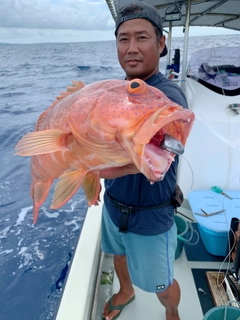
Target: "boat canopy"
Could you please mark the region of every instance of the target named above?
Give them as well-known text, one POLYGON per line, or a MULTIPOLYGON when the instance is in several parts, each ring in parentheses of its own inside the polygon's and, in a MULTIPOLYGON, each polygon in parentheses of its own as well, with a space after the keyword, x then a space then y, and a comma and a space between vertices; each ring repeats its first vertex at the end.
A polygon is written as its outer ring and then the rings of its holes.
MULTIPOLYGON (((225 28, 240 31, 240 1, 228 0, 145 0, 149 3, 156 7, 159 11, 163 21, 163 27, 169 27, 169 23, 174 27, 185 27, 187 18, 187 6, 190 2, 191 7, 189 22, 189 26, 204 26, 225 28)), ((108 6, 114 20, 116 20, 119 9, 128 4, 135 2, 135 0, 105 0, 108 6)))
MULTIPOLYGON (((159 11, 162 18, 164 31, 168 34, 167 41, 168 52, 167 59, 167 67, 171 65, 171 53, 172 31, 173 27, 183 27, 184 37, 184 41, 182 65, 181 86, 185 92, 185 84, 186 76, 185 71, 187 68, 187 57, 189 33, 190 27, 216 27, 240 31, 240 0, 162 0, 145 0, 149 3, 156 7, 159 11), (168 31, 164 29, 168 27, 168 31)), ((136 2, 136 0, 105 0, 108 6, 114 20, 116 20, 119 10, 123 7, 131 3, 136 2)))
POLYGON ((232 47, 222 47, 206 48, 195 51, 192 55, 188 63, 187 72, 187 77, 191 78, 197 81, 209 89, 219 94, 227 96, 235 96, 240 95, 240 51, 238 46, 234 46, 232 47))

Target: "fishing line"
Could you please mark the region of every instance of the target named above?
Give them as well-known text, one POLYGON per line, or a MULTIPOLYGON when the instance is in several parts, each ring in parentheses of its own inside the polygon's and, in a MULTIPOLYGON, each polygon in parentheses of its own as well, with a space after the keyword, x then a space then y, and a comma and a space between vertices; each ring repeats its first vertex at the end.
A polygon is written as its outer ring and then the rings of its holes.
POLYGON ((191 174, 191 178, 192 182, 190 188, 192 190, 193 190, 194 180, 194 173, 190 163, 184 155, 182 155, 181 158, 186 161, 187 164, 190 170, 191 174))
POLYGON ((220 287, 224 283, 226 275, 227 275, 229 270, 230 270, 231 257, 231 253, 234 248, 236 244, 236 237, 234 232, 230 227, 230 229, 228 233, 228 248, 229 250, 227 255, 222 262, 220 267, 218 271, 217 280, 217 286, 220 287), (223 268, 223 266, 226 261, 228 262, 227 267, 225 273, 224 271, 224 276, 221 283, 219 283, 220 279, 220 273, 222 272, 223 268), (234 242, 232 246, 232 248, 230 248, 230 232, 232 232, 234 238, 234 242), (227 260, 228 258, 228 261, 227 260))
MULTIPOLYGON (((237 240, 235 234, 231 228, 230 223, 227 221, 225 201, 226 199, 223 197, 221 200, 217 195, 213 195, 213 194, 209 189, 209 193, 217 199, 220 204, 221 207, 223 211, 224 217, 225 222, 228 227, 229 232, 228 233, 228 251, 226 256, 222 262, 218 270, 217 281, 217 286, 220 287, 223 283, 226 275, 230 269, 231 257, 231 253, 233 250, 236 244, 237 240), (222 281, 220 283, 220 275, 223 269, 224 263, 227 262, 226 272, 225 270, 224 272, 224 277, 222 281), (234 242, 231 248, 230 246, 230 233, 232 233, 234 241, 234 242)), ((191 176, 191 183, 190 187, 191 191, 198 191, 193 188, 195 180, 194 172, 190 163, 187 158, 183 155, 182 154, 181 159, 185 161, 189 169, 191 176)), ((232 178, 229 182, 227 186, 227 188, 238 175, 239 185, 240 183, 240 169, 232 178)))
MULTIPOLYGON (((212 50, 216 66, 217 71, 218 73, 218 77, 221 83, 221 86, 222 94, 224 97, 227 108, 229 108, 229 102, 224 90, 224 84, 221 76, 221 72, 220 72, 218 59, 215 48, 212 48, 212 50)), ((231 146, 231 143, 229 143, 228 146, 229 166, 228 164, 228 173, 227 175, 229 179, 230 177, 233 161, 233 146, 231 146)), ((231 136, 231 132, 233 130, 233 126, 231 124, 230 119, 230 114, 226 113, 228 117, 228 123, 227 121, 228 127, 228 137, 230 138, 231 136), (232 130, 231 129, 232 127, 232 130)), ((239 125, 240 123, 240 117, 238 117, 239 121, 239 125)), ((227 139, 229 140, 227 141, 231 142, 231 139, 227 139)), ((230 182, 228 185, 229 186, 230 182)), ((226 187, 225 189, 227 189, 226 187)))
MULTIPOLYGON (((237 242, 236 236, 234 232, 231 228, 231 224, 227 221, 226 212, 225 210, 224 212, 224 216, 226 223, 229 227, 228 238, 228 253, 221 265, 218 272, 217 283, 218 286, 221 286, 223 284, 224 280, 224 278, 219 285, 220 273, 223 267, 224 262, 228 261, 227 269, 224 276, 225 279, 225 277, 229 270, 229 266, 231 261, 231 254, 234 249, 237 242), (234 241, 234 242, 231 248, 230 246, 230 232, 232 233, 234 241)), ((228 100, 225 94, 223 81, 221 75, 219 67, 218 59, 217 58, 216 51, 213 47, 213 52, 214 58, 216 62, 216 66, 219 77, 218 77, 221 83, 221 86, 222 94, 224 97, 227 106, 229 106, 228 100)), ((232 147, 229 142, 228 149, 228 153, 229 163, 228 167, 227 180, 229 180, 231 174, 233 161, 233 147, 232 147)), ((228 123, 227 121, 228 126, 228 136, 231 137, 231 128, 233 128, 233 126, 231 126, 230 120, 230 116, 228 113, 228 123)), ((230 185, 237 175, 239 175, 239 182, 240 180, 240 169, 232 178, 229 182, 226 187, 228 190, 230 185)), ((225 208, 224 200, 226 199, 223 199, 223 207, 225 208)))
MULTIPOLYGON (((240 181, 240 169, 231 179, 231 173, 233 170, 233 164, 234 150, 233 146, 231 142, 232 141, 231 137, 234 136, 234 126, 232 126, 232 122, 230 116, 232 114, 226 113, 228 117, 227 120, 228 143, 227 152, 226 156, 228 160, 228 165, 227 165, 225 185, 221 186, 225 189, 228 189, 233 180, 238 176, 238 180, 240 181)), ((234 232, 231 228, 230 222, 227 221, 226 211, 222 212, 224 213, 224 220, 226 224, 228 230, 229 230, 227 235, 228 247, 225 249, 228 249, 226 257, 224 258, 218 271, 217 284, 219 286, 223 285, 224 278, 220 284, 220 274, 223 268, 224 263, 227 262, 227 270, 225 271, 224 279, 228 272, 230 268, 231 258, 231 254, 235 247, 237 241, 236 236, 234 232), (230 246, 230 234, 232 233, 234 242, 231 248, 230 246)), ((213 47, 211 53, 217 69, 217 76, 219 81, 221 85, 220 85, 222 92, 223 98, 226 104, 227 109, 229 105, 228 100, 224 90, 224 85, 223 78, 221 75, 216 49, 213 47)), ((190 178, 191 183, 190 188, 191 191, 195 191, 194 186, 196 177, 194 176, 194 172, 190 163, 186 157, 182 155, 182 159, 184 159, 190 171, 191 175, 191 180, 190 178)), ((220 200, 218 196, 214 195, 220 204, 220 207, 224 210, 226 209, 225 199, 224 198, 220 200)), ((213 195, 211 191, 211 196, 213 195)), ((210 189, 209 192, 210 194, 210 189)))
MULTIPOLYGON (((226 112, 229 107, 229 101, 233 98, 228 98, 225 93, 224 86, 223 77, 220 70, 217 56, 217 52, 215 48, 212 48, 212 57, 215 62, 216 67, 217 71, 217 75, 220 85, 223 97, 222 105, 226 107, 225 111, 227 116, 227 121, 226 125, 227 131, 227 137, 226 135, 220 140, 227 139, 225 142, 228 144, 225 154, 227 161, 226 175, 225 179, 225 183, 222 184, 221 188, 228 190, 232 182, 236 179, 237 185, 240 185, 240 169, 233 175, 234 167, 234 147, 239 147, 238 141, 234 143, 234 139, 238 139, 238 135, 234 134, 235 125, 240 124, 240 114, 238 119, 234 118, 234 113, 226 112)), ((227 234, 227 240, 226 255, 221 264, 218 270, 217 277, 217 285, 218 287, 222 286, 225 280, 226 276, 231 268, 231 254, 235 248, 237 241, 236 233, 232 230, 230 221, 227 220, 226 210, 227 206, 226 207, 225 197, 218 196, 209 190, 209 193, 216 198, 220 205, 223 211, 223 221, 225 221, 226 227, 228 231, 227 234), (233 245, 230 241, 230 236, 233 236, 233 245), (222 280, 221 280, 220 276, 223 272, 224 276, 222 280), (224 267, 225 262, 228 264, 224 267)), ((186 186, 192 191, 199 191, 194 189, 195 181, 197 184, 196 177, 200 175, 195 175, 191 164, 189 160, 186 156, 182 155, 181 161, 185 161, 187 169, 185 169, 184 174, 187 172, 186 177, 190 185, 186 186)), ((203 122, 208 128, 208 123, 204 120, 203 122)), ((202 173, 200 178, 204 179, 204 173, 202 173)), ((205 167, 202 167, 203 172, 205 167)), ((239 240, 239 246, 240 244, 240 238, 239 240)), ((225 131, 223 127, 223 132, 225 131)), ((219 135, 217 131, 215 132, 219 135)))
MULTIPOLYGON (((229 230, 228 235, 228 239, 227 237, 228 243, 228 252, 220 267, 218 272, 217 283, 218 287, 220 287, 223 283, 225 279, 225 277, 228 272, 230 268, 231 258, 231 254, 234 249, 237 242, 236 236, 234 232, 231 227, 231 223, 227 221, 226 212, 225 210, 224 212, 224 216, 226 224, 227 225, 229 230), (223 265, 227 260, 228 258, 228 262, 226 271, 224 275, 224 277, 221 283, 219 285, 220 273, 221 272, 222 272, 223 265), (231 248, 230 246, 230 232, 232 233, 234 241, 234 242, 231 248)), ((231 184, 232 180, 234 180, 237 175, 239 175, 239 180, 240 178, 240 169, 232 178, 228 184, 227 188, 231 184)), ((223 198, 223 208, 225 208, 225 198, 223 198)))
MULTIPOLYGON (((227 309, 231 304, 235 304, 236 305, 237 303, 237 308, 240 308, 240 303, 238 301, 234 300, 231 300, 227 302, 225 306, 224 312, 224 316, 223 320, 226 320, 230 318, 228 317, 227 316, 227 309)), ((239 317, 235 320, 240 320, 240 317, 239 317)))

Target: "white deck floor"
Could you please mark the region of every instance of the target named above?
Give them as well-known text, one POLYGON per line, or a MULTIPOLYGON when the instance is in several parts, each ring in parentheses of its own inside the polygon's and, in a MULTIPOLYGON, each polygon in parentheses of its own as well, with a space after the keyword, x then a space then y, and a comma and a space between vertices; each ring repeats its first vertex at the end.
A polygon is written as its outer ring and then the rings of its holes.
MULTIPOLYGON (((227 264, 221 267, 222 262, 204 262, 188 261, 184 249, 181 255, 175 262, 175 278, 179 283, 181 290, 181 300, 179 310, 181 320, 203 320, 203 315, 202 310, 193 278, 191 268, 218 269, 222 267, 227 268, 227 264)), ((155 294, 147 293, 135 287, 135 300, 123 310, 118 319, 121 320, 143 320, 147 319, 156 320, 165 320, 165 311, 158 300, 155 294)), ((105 303, 114 293, 118 292, 119 284, 116 274, 114 274, 114 278, 113 285, 100 285, 100 297, 97 309, 97 320, 102 320, 102 310, 105 303)), ((104 259, 103 270, 108 272, 113 264, 112 257, 109 256, 104 259)), ((190 210, 181 210, 180 211, 192 218, 193 218, 190 210)))
MULTIPOLYGON (((56 320, 102 320, 102 312, 105 302, 115 293, 119 291, 119 283, 116 274, 114 274, 113 284, 100 284, 101 280, 102 271, 108 272, 113 270, 113 261, 112 256, 101 256, 100 263, 101 267, 99 269, 100 239, 101 211, 101 206, 90 208, 86 217, 81 235, 76 250, 74 257, 63 293, 56 320)), ((222 264, 221 262, 204 262, 188 261, 186 256, 184 248, 181 256, 175 262, 175 277, 180 284, 181 292, 181 299, 179 309, 181 320, 203 320, 203 314, 191 269, 193 268, 200 269, 224 269, 231 268, 233 265, 222 264)), ((144 320, 148 319, 153 320, 165 320, 165 311, 158 300, 155 294, 147 293, 135 287, 135 300, 123 310, 118 320, 144 320)), ((178 210, 182 213, 193 219, 192 213, 188 205, 183 206, 178 210)))

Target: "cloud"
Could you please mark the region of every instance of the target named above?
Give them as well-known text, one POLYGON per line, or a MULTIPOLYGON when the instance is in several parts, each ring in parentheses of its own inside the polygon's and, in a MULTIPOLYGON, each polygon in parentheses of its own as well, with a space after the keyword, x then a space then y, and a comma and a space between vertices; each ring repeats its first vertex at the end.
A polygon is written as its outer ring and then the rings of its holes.
MULTIPOLYGON (((106 4, 105 0, 0 0, 0 43, 27 43, 50 42, 70 42, 115 40, 114 33, 114 21, 106 4)), ((224 34, 223 29, 212 32, 212 28, 196 28, 190 28, 190 35, 224 34)), ((182 28, 173 28, 173 36, 183 36, 182 28)))
POLYGON ((0 43, 18 43, 25 44, 30 43, 53 42, 81 42, 96 41, 115 40, 115 38, 113 30, 105 31, 92 30, 88 30, 82 31, 84 30, 54 29, 34 29, 12 28, 0 28, 0 43))
POLYGON ((31 0, 4 0, 1 4, 0 17, 0 27, 7 28, 17 28, 40 29, 61 29, 84 30, 113 30, 114 22, 104 0, 95 1, 91 0, 31 0))

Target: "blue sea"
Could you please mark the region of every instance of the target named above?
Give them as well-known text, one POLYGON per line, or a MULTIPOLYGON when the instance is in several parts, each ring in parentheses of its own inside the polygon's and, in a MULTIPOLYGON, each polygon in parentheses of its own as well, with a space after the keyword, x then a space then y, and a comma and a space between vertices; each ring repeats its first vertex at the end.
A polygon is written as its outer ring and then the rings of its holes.
MULTIPOLYGON (((55 318, 64 283, 84 221, 87 211, 87 204, 81 188, 77 193, 66 205, 57 210, 49 210, 52 194, 52 188, 47 200, 40 209, 38 223, 33 226, 32 213, 32 203, 29 193, 31 179, 30 174, 29 157, 14 156, 14 147, 24 134, 34 130, 35 123, 40 113, 49 107, 51 103, 62 90, 74 80, 80 79, 86 84, 105 79, 124 79, 124 74, 118 62, 114 41, 106 42, 68 43, 16 44, 0 44, 0 155, 1 159, 0 182, 0 320, 51 320, 55 318)), ((199 48, 228 45, 240 45, 240 35, 227 35, 225 36, 191 37, 189 41, 189 58, 193 51, 199 48)), ((180 48, 182 54, 183 38, 173 38, 173 49, 180 48)), ((160 65, 161 71, 165 73, 166 58, 162 58, 160 65)))

